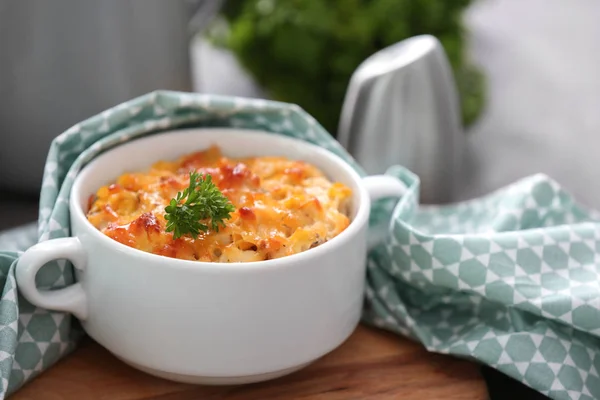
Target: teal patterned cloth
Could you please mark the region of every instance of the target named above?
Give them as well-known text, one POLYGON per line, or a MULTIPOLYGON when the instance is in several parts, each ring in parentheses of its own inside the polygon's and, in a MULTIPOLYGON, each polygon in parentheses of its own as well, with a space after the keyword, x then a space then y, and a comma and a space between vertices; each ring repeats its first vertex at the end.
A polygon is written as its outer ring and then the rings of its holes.
MULTIPOLYGON (((387 173, 403 181, 410 189, 399 203, 380 201, 373 205, 370 229, 384 229, 389 233, 384 242, 369 253, 364 322, 417 340, 431 351, 471 359, 495 368, 554 399, 600 399, 600 283, 597 264, 600 259, 600 227, 598 215, 579 207, 557 183, 542 175, 529 177, 484 198, 449 206, 418 206, 419 181, 416 176, 402 167, 394 166, 387 173)), ((104 150, 135 138, 166 130, 203 126, 257 129, 298 138, 317 144, 339 155, 364 176, 364 172, 336 141, 310 116, 294 105, 269 101, 158 91, 126 102, 74 126, 53 141, 45 167, 38 224, 0 234, 0 270, 2 274, 0 349, 0 400, 51 366, 75 347, 81 332, 75 320, 68 315, 35 308, 19 296, 14 277, 15 261, 24 250, 35 242, 69 235, 68 198, 73 180, 83 165, 104 150)), ((68 263, 56 262, 44 266, 38 276, 38 286, 46 288, 60 288, 73 282, 72 266, 68 263)))

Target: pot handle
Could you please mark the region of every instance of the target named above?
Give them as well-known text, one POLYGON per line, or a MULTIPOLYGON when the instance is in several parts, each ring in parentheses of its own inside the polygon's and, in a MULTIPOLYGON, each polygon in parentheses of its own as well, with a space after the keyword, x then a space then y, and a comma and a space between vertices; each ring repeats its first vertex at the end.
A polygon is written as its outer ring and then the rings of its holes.
POLYGON ((16 266, 16 277, 18 288, 26 299, 34 305, 45 309, 72 313, 76 317, 81 320, 86 320, 88 313, 86 295, 80 283, 76 283, 64 288, 56 290, 39 290, 36 285, 36 275, 41 267, 53 260, 66 259, 72 262, 75 268, 83 271, 87 262, 86 254, 80 241, 75 237, 68 237, 48 240, 38 243, 27 250, 19 259, 16 266))
MULTIPOLYGON (((400 199, 408 190, 405 184, 397 178, 386 175, 374 175, 363 178, 363 183, 365 186, 372 202, 385 198, 396 198, 400 199)), ((369 250, 383 242, 388 232, 385 230, 376 230, 373 232, 369 232, 367 240, 367 247, 369 250)))

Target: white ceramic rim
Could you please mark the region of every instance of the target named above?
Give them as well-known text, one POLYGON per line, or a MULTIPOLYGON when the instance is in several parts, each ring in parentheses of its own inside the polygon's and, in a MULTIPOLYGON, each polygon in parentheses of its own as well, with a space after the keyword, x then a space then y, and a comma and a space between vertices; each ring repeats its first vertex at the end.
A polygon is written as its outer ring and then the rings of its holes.
MULTIPOLYGON (((149 262, 162 262, 173 268, 186 268, 203 269, 220 273, 226 271, 249 272, 267 268, 280 268, 288 265, 292 266, 297 262, 306 262, 319 257, 326 252, 335 251, 353 236, 367 223, 370 210, 370 200, 368 192, 362 183, 362 179, 352 167, 335 154, 323 148, 303 140, 264 131, 238 128, 223 128, 201 127, 166 131, 146 136, 115 146, 99 155, 82 168, 74 180, 69 199, 70 215, 83 220, 83 224, 93 237, 115 247, 115 250, 131 256, 144 258, 149 262), (354 217, 347 228, 335 237, 328 241, 314 248, 298 253, 275 259, 259 261, 220 263, 177 259, 146 252, 130 247, 106 236, 88 221, 79 201, 81 183, 85 177, 87 172, 94 169, 99 160, 107 156, 114 150, 129 146, 134 147, 136 143, 154 140, 158 137, 171 136, 184 132, 197 131, 203 130, 218 130, 226 132, 239 133, 243 131, 245 135, 252 135, 273 141, 278 141, 291 146, 299 146, 323 158, 327 158, 351 178, 359 189, 359 203, 354 217)), ((153 163, 160 160, 149 160, 148 167, 153 163)), ((227 156, 227 149, 222 149, 223 153, 227 156)))

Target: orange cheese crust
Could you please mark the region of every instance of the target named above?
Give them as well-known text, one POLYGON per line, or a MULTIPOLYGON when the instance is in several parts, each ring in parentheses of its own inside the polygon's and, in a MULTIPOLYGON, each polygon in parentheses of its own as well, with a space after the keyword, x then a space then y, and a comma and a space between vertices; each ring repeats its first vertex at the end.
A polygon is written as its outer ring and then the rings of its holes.
POLYGON ((122 174, 113 184, 101 187, 89 200, 87 218, 98 229, 109 237, 128 246, 147 252, 179 259, 209 262, 246 262, 274 259, 302 252, 328 241, 346 229, 350 222, 348 215, 351 189, 340 183, 331 183, 319 169, 305 162, 292 160, 282 157, 261 157, 234 159, 225 157, 217 146, 183 156, 174 161, 158 161, 148 171, 122 174), (214 182, 235 207, 230 219, 225 221, 226 226, 218 231, 201 232, 196 240, 187 234, 174 240, 172 233, 165 231, 164 209, 172 198, 189 185, 189 171, 194 169, 201 174, 210 174, 214 182))

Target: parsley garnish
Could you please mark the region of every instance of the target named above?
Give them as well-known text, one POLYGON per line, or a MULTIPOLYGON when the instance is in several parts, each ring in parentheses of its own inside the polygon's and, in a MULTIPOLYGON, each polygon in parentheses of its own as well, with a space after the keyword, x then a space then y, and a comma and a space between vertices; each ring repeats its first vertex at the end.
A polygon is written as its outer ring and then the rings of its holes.
POLYGON ((231 218, 230 213, 236 210, 232 203, 224 196, 216 185, 212 182, 212 178, 210 174, 203 176, 194 171, 190 172, 190 182, 188 187, 182 192, 178 192, 176 197, 171 199, 170 203, 165 209, 165 219, 167 220, 166 231, 173 232, 173 238, 176 239, 186 234, 190 234, 195 240, 200 232, 208 232, 209 226, 218 233, 219 225, 225 226, 224 220, 231 218))

